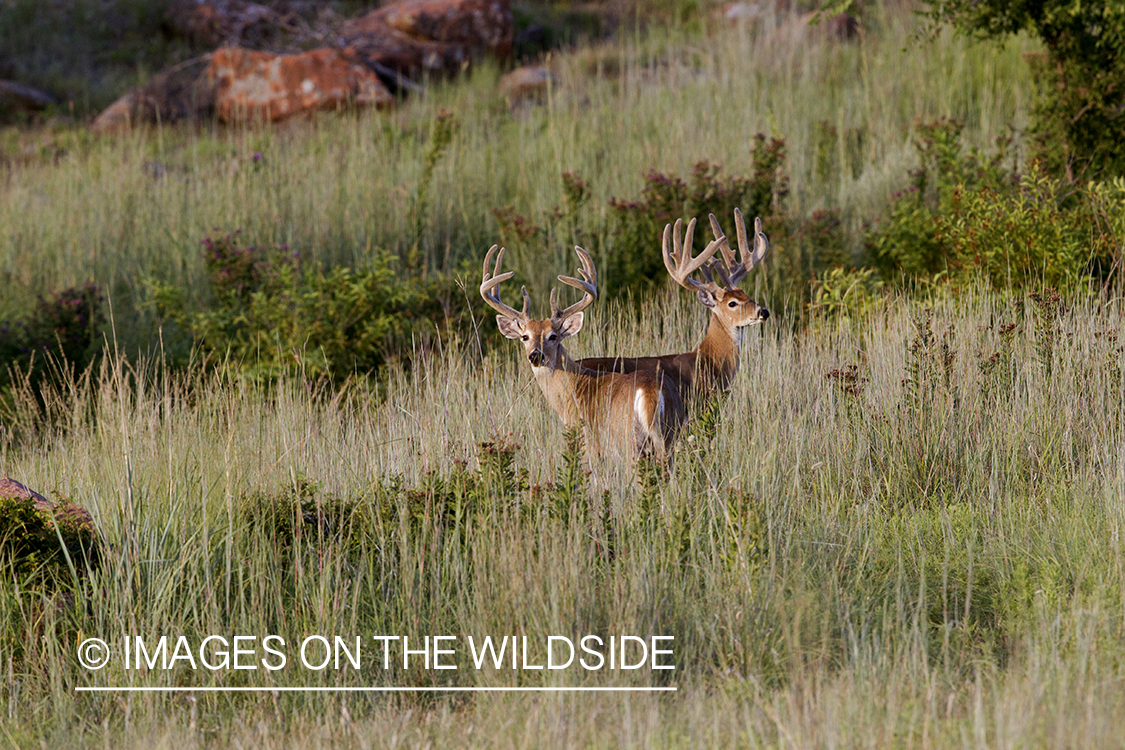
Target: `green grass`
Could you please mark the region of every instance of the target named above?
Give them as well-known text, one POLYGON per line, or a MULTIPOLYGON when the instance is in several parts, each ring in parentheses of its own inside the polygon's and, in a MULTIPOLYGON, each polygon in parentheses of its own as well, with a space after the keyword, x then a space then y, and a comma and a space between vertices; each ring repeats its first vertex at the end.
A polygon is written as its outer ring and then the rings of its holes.
MULTIPOLYGON (((433 86, 427 98, 410 100, 394 113, 331 114, 274 129, 228 130, 158 128, 116 138, 96 138, 81 130, 44 136, 11 132, 8 161, 0 186, 0 281, 9 292, 0 303, 0 318, 27 309, 34 295, 93 280, 111 291, 117 339, 134 351, 156 345, 156 321, 144 305, 147 276, 199 290, 204 280, 197 243, 215 227, 244 228, 249 241, 283 241, 306 255, 334 264, 361 265, 379 249, 407 258, 417 242, 426 268, 455 271, 467 260, 475 278, 477 259, 499 237, 490 209, 508 204, 537 221, 562 201, 562 171, 577 171, 591 183, 592 198, 583 229, 599 238, 601 252, 610 252, 608 199, 637 197, 650 169, 683 175, 701 158, 723 164, 728 173, 747 174, 751 138, 757 131, 787 139, 795 211, 802 215, 824 206, 840 206, 857 242, 860 223, 879 216, 914 164, 909 131, 917 118, 956 117, 966 120, 966 144, 985 145, 1011 123, 1021 126, 1031 85, 1020 53, 1031 45, 1018 41, 1004 47, 973 45, 947 35, 925 44, 912 41, 912 18, 898 11, 872 14, 872 30, 863 44, 841 45, 728 28, 706 37, 660 32, 555 57, 560 79, 546 106, 509 109, 496 90, 497 70, 481 66, 468 82, 433 86), (818 123, 824 119, 842 131, 863 127, 867 134, 859 175, 817 177, 818 123), (433 174, 426 222, 416 237, 413 210, 434 118, 442 109, 454 112, 461 127, 433 174)), ((511 258, 515 268, 537 288, 570 263, 569 237, 561 237, 539 257, 511 258)))
POLYGON ((44 3, 33 0, 5 0, 0 6, 0 70, 5 78, 13 78, 48 91, 61 102, 49 114, 81 117, 101 110, 130 88, 139 84, 162 68, 192 56, 186 43, 168 38, 161 30, 163 16, 169 4, 168 0, 72 0, 56 3, 44 3))
MULTIPOLYGON (((546 106, 510 110, 494 91, 498 71, 486 69, 391 112, 325 117, 270 130, 153 129, 110 141, 75 130, 50 134, 10 131, 0 187, 0 317, 26 310, 35 294, 94 279, 112 293, 111 353, 90 377, 37 400, 24 393, 0 430, 0 468, 16 480, 89 508, 104 539, 99 568, 62 595, 18 579, 11 564, 0 563, 0 736, 8 745, 56 747, 399 746, 622 747, 1066 747, 1119 745, 1125 718, 1125 564, 1120 539, 1125 481, 1125 389, 1116 333, 1123 325, 1120 300, 1075 303, 1054 320, 1031 301, 972 293, 932 299, 929 317, 915 300, 874 302, 842 323, 779 314, 750 336, 732 392, 684 435, 668 480, 641 479, 629 462, 598 462, 579 493, 562 431, 511 343, 481 355, 476 340, 444 341, 379 379, 332 394, 295 377, 265 386, 204 370, 168 371, 158 362, 158 329, 144 301, 149 276, 201 292, 205 279, 197 242, 214 227, 244 227, 250 241, 283 242, 325 262, 360 265, 382 248, 406 259, 417 241, 427 272, 468 269, 468 294, 497 229, 488 209, 510 203, 537 219, 562 200, 561 171, 579 170, 595 191, 588 232, 607 233, 607 198, 636 196, 649 168, 684 174, 701 158, 746 172, 750 137, 760 130, 788 139, 796 210, 841 206, 852 228, 880 213, 911 167, 910 128, 916 117, 964 117, 967 143, 981 145, 1024 116, 1030 83, 1019 53, 1030 46, 976 47, 947 36, 915 48, 905 17, 882 15, 862 46, 783 42, 731 28, 713 36, 651 35, 559 57, 559 83, 546 106), (333 671, 125 673, 118 661, 95 675, 78 666, 75 645, 89 636, 282 634, 291 644, 308 634, 583 635, 675 635, 674 695, 87 695, 72 689, 88 684, 209 685, 650 685, 651 674, 333 671), (859 175, 817 177, 817 122, 869 132, 859 175), (421 237, 411 214, 433 120, 445 108, 461 123, 449 150, 436 165, 421 237), (511 477, 479 443, 517 442, 511 477), (855 364, 860 394, 844 393, 827 374, 855 364), (277 515, 301 500, 311 519, 297 532, 277 515), (42 137, 42 152, 14 157, 42 137)), ((689 295, 668 289, 638 304, 598 302, 571 349, 574 356, 687 350, 702 336, 706 317, 689 295)), ((563 237, 539 256, 510 256, 542 308, 552 276, 574 265, 563 237)), ((790 304, 757 279, 755 297, 780 313, 790 304)))
MULTIPOLYGON (((293 381, 262 391, 193 373, 178 375, 111 364, 88 385, 58 398, 55 427, 27 423, 0 455, 11 476, 87 505, 106 539, 102 568, 82 584, 75 605, 59 607, 5 575, 0 618, 6 676, 0 683, 0 733, 18 744, 156 746, 204 744, 391 746, 403 744, 542 746, 674 746, 696 744, 796 745, 1069 746, 1077 736, 1113 743, 1125 719, 1120 679, 1125 663, 1125 577, 1119 536, 1125 423, 1119 354, 1102 333, 1122 324, 1119 307, 1081 307, 1063 315, 1054 329, 1052 375, 1045 378, 1033 308, 979 299, 940 301, 930 322, 933 345, 917 348, 919 306, 902 300, 852 325, 800 331, 769 325, 751 341, 733 391, 722 404, 713 436, 682 441, 672 475, 648 498, 628 464, 596 464, 588 501, 555 513, 549 493, 491 484, 454 518, 442 492, 409 496, 405 490, 478 468, 476 443, 509 434, 520 446, 513 465, 538 485, 565 469, 562 432, 515 353, 501 348, 482 363, 469 348, 447 348, 387 383, 383 392, 330 398, 293 381), (92 676, 77 665, 72 651, 80 637, 133 634, 281 634, 292 644, 309 633, 354 634, 665 634, 676 637, 675 696, 589 696, 75 696, 72 687, 90 684, 211 685, 647 684, 650 675, 381 671, 215 675, 203 672, 128 674, 118 664, 92 676), (337 536, 272 531, 261 510, 299 488, 314 506, 354 508, 354 522, 337 536), (1019 322, 1006 375, 986 388, 981 363, 1000 347, 997 325, 1019 322), (853 362, 867 381, 858 399, 830 387, 828 371, 853 362), (428 509, 412 524, 397 515, 408 501, 428 509), (944 352, 954 352, 947 382, 944 352)), ((590 329, 607 335, 576 339, 575 353, 656 348, 651 330, 597 308, 590 329)), ((644 312, 676 325, 664 346, 683 347, 703 326, 698 307, 683 294, 644 312)))

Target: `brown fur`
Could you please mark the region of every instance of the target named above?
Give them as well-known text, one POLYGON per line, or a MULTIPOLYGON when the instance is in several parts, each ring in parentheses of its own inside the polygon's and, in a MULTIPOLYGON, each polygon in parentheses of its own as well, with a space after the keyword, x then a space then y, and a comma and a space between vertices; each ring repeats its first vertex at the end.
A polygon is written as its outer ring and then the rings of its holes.
POLYGON ((608 446, 632 443, 635 454, 652 453, 661 460, 670 461, 672 443, 685 417, 685 410, 676 379, 656 371, 644 370, 627 373, 600 372, 583 367, 570 357, 562 343, 563 339, 581 330, 583 314, 577 313, 563 321, 531 320, 524 324, 502 315, 497 316, 498 325, 505 336, 521 342, 536 379, 549 404, 567 426, 583 425, 593 453, 598 454, 608 446), (638 413, 638 404, 644 413, 638 413))
POLYGON ((597 372, 633 373, 639 371, 665 374, 675 382, 682 394, 703 397, 729 388, 739 368, 739 346, 737 329, 761 323, 764 309, 740 290, 720 290, 709 306, 712 313, 706 334, 699 346, 690 352, 657 356, 630 358, 588 358, 577 361, 578 365, 597 372))

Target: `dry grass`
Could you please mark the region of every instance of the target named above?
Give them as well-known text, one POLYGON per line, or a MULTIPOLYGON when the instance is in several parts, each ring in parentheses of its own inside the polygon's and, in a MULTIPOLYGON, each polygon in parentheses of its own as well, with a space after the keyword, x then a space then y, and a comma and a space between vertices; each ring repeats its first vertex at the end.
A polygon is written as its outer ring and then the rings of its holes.
MULTIPOLYGON (((225 133, 155 130, 108 142, 73 133, 59 158, 8 167, 0 187, 0 269, 9 313, 35 293, 92 278, 112 289, 117 338, 130 353, 48 399, 46 420, 26 396, 0 436, 0 465, 13 478, 88 506, 106 540, 104 567, 79 584, 72 604, 0 579, 0 736, 13 746, 674 747, 1088 746, 1118 744, 1124 724, 1125 580, 1120 534, 1125 506, 1125 386, 1114 332, 1123 324, 1119 302, 1079 302, 1044 329, 1031 302, 982 295, 933 300, 930 319, 917 302, 895 299, 847 324, 816 321, 796 331, 778 314, 749 340, 735 385, 718 410, 694 422, 667 481, 648 489, 630 465, 598 465, 589 490, 560 512, 551 492, 511 486, 478 458, 482 440, 518 441, 514 464, 534 486, 559 477, 563 432, 510 346, 482 358, 474 341, 446 343, 374 385, 334 395, 296 378, 269 385, 228 380, 197 368, 175 374, 132 354, 157 340, 142 303, 145 276, 200 285, 196 241, 213 226, 243 226, 252 238, 284 241, 327 261, 359 264, 381 247, 404 255, 413 244, 409 211, 434 113, 455 110, 462 129, 434 175, 432 212, 420 240, 429 268, 455 268, 494 241, 489 207, 509 203, 535 216, 561 201, 560 172, 578 169, 594 186, 596 203, 637 192, 648 167, 682 173, 703 157, 742 172, 751 134, 763 130, 788 138, 798 210, 839 204, 854 223, 880 210, 909 167, 908 130, 915 117, 963 116, 971 142, 982 143, 1025 111, 1021 48, 978 48, 949 37, 903 54, 907 21, 891 12, 863 45, 793 44, 731 28, 708 40, 652 37, 558 59, 560 84, 546 107, 510 110, 495 96, 493 70, 392 113, 321 119, 286 130, 225 133), (312 675, 298 669, 247 678, 191 671, 127 673, 116 663, 91 677, 74 659, 80 638, 144 634, 473 634, 574 635, 592 632, 675 635, 678 692, 670 695, 86 695, 72 689, 87 684, 221 685, 545 684, 649 685, 651 674, 429 673, 369 669, 312 675), (352 502, 364 523, 336 537, 293 540, 255 515, 256 502, 289 503, 302 486, 313 500, 352 502), (818 180, 811 145, 816 121, 868 128, 867 161, 859 176, 818 180), (485 470, 473 511, 450 522, 434 479, 456 473, 485 470), (419 497, 436 504, 419 524, 378 514, 382 504, 411 509, 419 497), (855 364, 850 394, 826 376, 855 364), (999 331, 1017 323, 1010 345, 999 331)), ((635 309, 599 303, 572 349, 575 356, 684 350, 703 332, 705 315, 686 295, 669 291, 635 309)), ((551 275, 570 265, 567 247, 513 260, 541 298, 551 275)), ((787 302, 761 297, 776 312, 787 302)))
MULTIPOLYGON (((912 41, 912 17, 898 8, 872 11, 872 30, 862 44, 843 44, 729 27, 703 39, 674 32, 640 37, 553 58, 559 81, 545 106, 510 109, 497 91, 498 70, 480 67, 468 81, 442 86, 391 114, 330 115, 272 130, 225 131, 161 128, 112 139, 94 138, 82 130, 45 135, 30 161, 11 161, 0 179, 0 282, 9 292, 0 303, 0 320, 26 308, 35 295, 94 280, 112 293, 118 340, 135 349, 156 346, 156 322, 145 304, 149 276, 198 291, 206 278, 198 256, 199 241, 216 227, 243 228, 248 242, 278 242, 324 262, 361 265, 381 250, 405 258, 417 242, 425 268, 457 271, 464 260, 475 270, 479 255, 498 238, 490 208, 508 205, 538 221, 563 199, 561 172, 577 171, 589 181, 593 193, 584 231, 597 236, 608 232, 608 199, 638 197, 649 169, 686 176, 699 159, 722 164, 729 174, 748 174, 751 137, 760 132, 787 139, 795 211, 803 215, 823 206, 841 206, 851 230, 882 212, 892 192, 904 188, 912 162, 911 129, 916 120, 949 116, 966 120, 966 145, 984 145, 1024 119, 1031 83, 1020 55, 1029 44, 972 45, 946 34, 932 43, 912 41), (820 121, 865 132, 858 173, 817 176, 817 128, 820 121), (419 237, 412 212, 434 117, 442 109, 455 113, 461 128, 434 172, 430 208, 419 237)), ((540 257, 512 258, 513 267, 537 289, 570 264, 570 237, 562 237, 540 257)))
MULTIPOLYGON (((1122 718, 1122 441, 1120 353, 1099 333, 1122 324, 1118 307, 1081 306, 1058 320, 1051 378, 1037 354, 1034 311, 985 299, 938 302, 931 324, 934 345, 910 352, 920 326, 918 305, 901 301, 853 327, 794 332, 770 326, 749 347, 712 439, 697 424, 651 509, 628 466, 600 467, 597 489, 610 492, 603 517, 600 496, 592 491, 593 516, 551 516, 543 496, 522 490, 489 498, 464 538, 381 525, 329 545, 310 539, 279 558, 275 538, 247 526, 241 509, 257 495, 282 492, 303 477, 317 482, 317 497, 358 498, 364 508, 391 474, 414 488, 476 456, 476 442, 511 433, 521 445, 514 462, 537 483, 554 477, 560 465, 561 428, 509 350, 483 361, 460 349, 444 351, 387 384, 385 392, 332 399, 295 382, 267 390, 115 367, 60 402, 58 413, 74 415, 67 428, 29 433, 0 456, 14 477, 77 499, 92 510, 109 545, 106 568, 83 587, 86 606, 43 613, 34 594, 7 580, 0 621, 7 643, 37 643, 0 691, 10 710, 0 729, 18 743, 160 746, 193 743, 222 745, 669 746, 705 743, 801 746, 1067 746, 1118 736, 1122 718), (75 697, 70 690, 80 684, 246 684, 200 672, 129 674, 116 665, 91 678, 70 654, 79 633, 114 638, 120 631, 147 633, 281 633, 295 640, 308 633, 501 634, 658 633, 675 635, 678 694, 665 696, 496 696, 412 698, 316 695, 75 697), (998 324, 1019 322, 1008 378, 986 392, 981 364, 999 347, 998 324), (826 373, 853 362, 867 381, 858 399, 830 386, 826 373), (612 530, 618 542, 612 559, 594 541, 612 530), (943 365, 942 351, 954 351, 947 390, 943 365)), ((365 669, 313 676, 314 684, 647 684, 652 676, 611 674, 422 673, 365 669)), ((647 340, 627 317, 607 326, 608 347, 647 340)), ((252 677, 248 684, 305 685, 310 674, 299 669, 252 677)), ((701 330, 700 311, 676 298, 644 316, 685 315, 701 330)))

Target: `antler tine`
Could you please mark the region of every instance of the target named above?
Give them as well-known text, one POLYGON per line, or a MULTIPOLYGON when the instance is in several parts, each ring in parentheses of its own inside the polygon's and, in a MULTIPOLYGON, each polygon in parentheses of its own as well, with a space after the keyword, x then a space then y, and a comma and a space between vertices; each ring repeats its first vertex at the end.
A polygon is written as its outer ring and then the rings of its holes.
POLYGON ((499 246, 493 245, 488 251, 484 260, 482 283, 480 287, 481 296, 493 309, 514 320, 525 323, 529 320, 530 298, 525 286, 522 288, 523 302, 523 311, 518 311, 502 302, 499 297, 496 289, 500 283, 515 275, 512 271, 501 273, 502 261, 506 248, 500 248, 493 268, 490 275, 489 265, 493 254, 499 246))
MULTIPOLYGON (((690 289, 695 288, 699 283, 689 278, 682 277, 678 271, 678 267, 680 255, 677 241, 674 248, 672 238, 672 224, 666 224, 662 237, 662 257, 668 274, 678 283, 690 289)), ((677 218, 675 235, 678 239, 680 222, 677 218)))
POLYGON ((770 249, 769 240, 762 230, 762 223, 760 217, 755 217, 754 230, 755 234, 754 241, 754 251, 749 261, 748 270, 752 270, 755 267, 762 261, 770 249))
MULTIPOLYGON (((734 211, 739 250, 740 262, 735 265, 734 254, 728 243, 724 242, 723 255, 730 287, 735 285, 760 263, 769 250, 768 237, 763 233, 760 217, 755 219, 755 233, 753 249, 751 253, 744 220, 740 210, 737 207, 734 211)), ((721 230, 715 216, 710 216, 713 231, 717 238, 721 230)))
POLYGON ((706 266, 714 254, 721 246, 725 238, 720 231, 718 235, 719 239, 708 244, 698 257, 692 258, 691 251, 693 234, 696 221, 694 217, 688 224, 686 232, 681 242, 680 230, 683 222, 678 219, 673 230, 671 225, 666 225, 663 236, 662 246, 664 262, 669 275, 680 285, 692 291, 700 289, 713 282, 708 275, 706 284, 699 282, 690 277, 694 272, 706 266))
POLYGON ((581 300, 560 311, 557 305, 557 289, 552 289, 550 299, 552 319, 562 321, 587 307, 597 298, 597 276, 595 267, 589 254, 582 247, 575 246, 575 251, 578 255, 582 264, 578 271, 582 279, 560 275, 557 277, 560 282, 581 290, 584 294, 581 300))
MULTIPOLYGON (((734 267, 735 263, 735 257, 734 252, 731 248, 729 242, 723 242, 721 250, 725 263, 728 268, 734 267)), ((717 238, 725 236, 714 214, 709 213, 709 218, 713 234, 717 238)), ((739 237, 740 248, 742 241, 742 234, 739 237)))

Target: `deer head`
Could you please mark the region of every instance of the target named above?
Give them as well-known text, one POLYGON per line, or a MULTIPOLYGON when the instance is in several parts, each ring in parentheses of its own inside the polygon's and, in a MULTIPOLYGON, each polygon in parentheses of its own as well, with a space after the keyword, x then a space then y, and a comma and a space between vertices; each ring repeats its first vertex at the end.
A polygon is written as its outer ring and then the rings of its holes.
POLYGON ((501 314, 497 315, 498 328, 505 337, 521 342, 528 360, 533 368, 557 369, 566 354, 562 344, 564 339, 575 335, 581 330, 584 320, 584 310, 597 298, 596 271, 588 253, 580 247, 574 247, 582 264, 579 270, 582 279, 559 275, 558 280, 583 292, 583 297, 577 302, 561 310, 557 304, 557 290, 552 289, 550 296, 551 317, 547 319, 531 319, 529 313, 530 298, 526 288, 522 288, 523 306, 520 312, 500 301, 497 289, 499 284, 513 276, 514 272, 500 272, 505 249, 501 247, 491 272, 489 267, 492 256, 497 249, 495 244, 486 255, 480 293, 487 303, 501 314))
POLYGON ((691 251, 695 220, 689 222, 681 239, 682 222, 678 219, 674 226, 666 225, 663 237, 663 255, 666 268, 673 279, 684 288, 696 292, 698 300, 728 327, 734 329, 761 323, 769 317, 769 311, 754 301, 737 286, 738 282, 763 259, 769 247, 767 238, 761 231, 760 218, 755 221, 755 248, 753 253, 747 253, 746 229, 740 211, 735 209, 736 226, 741 257, 741 261, 736 265, 733 252, 714 215, 709 215, 715 238, 698 257, 692 258, 691 251), (691 277, 698 270, 702 274, 703 282, 691 277), (721 250, 722 258, 713 258, 717 250, 721 250))

